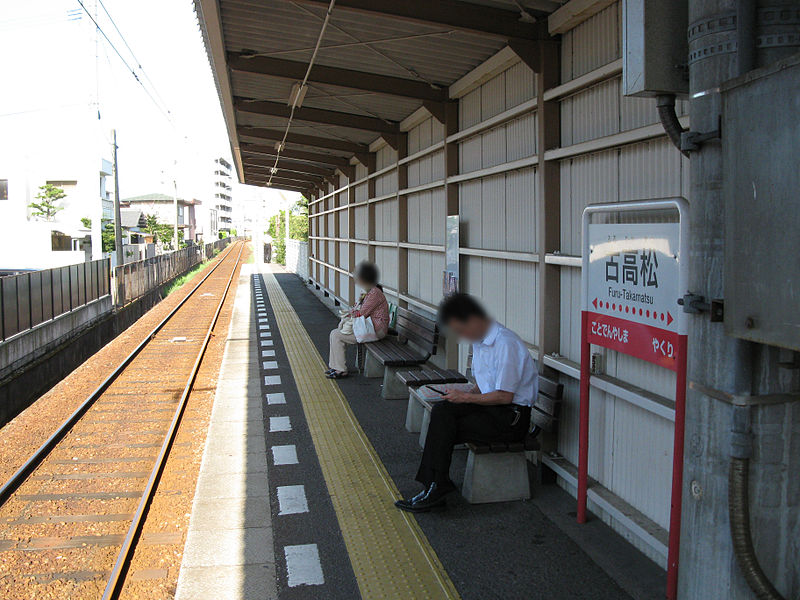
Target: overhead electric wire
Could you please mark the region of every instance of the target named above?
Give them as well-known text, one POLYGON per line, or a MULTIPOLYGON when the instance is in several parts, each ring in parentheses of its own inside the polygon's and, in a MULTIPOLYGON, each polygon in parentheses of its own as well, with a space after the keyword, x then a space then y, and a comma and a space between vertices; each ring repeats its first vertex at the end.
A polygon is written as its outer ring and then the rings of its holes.
POLYGON ((155 94, 164 107, 167 113, 171 116, 171 112, 168 108, 166 102, 164 101, 155 85, 146 72, 144 68, 123 34, 117 25, 114 19, 104 4, 102 0, 97 0, 100 5, 125 46, 130 53, 142 75, 152 87, 155 94))
POLYGON ((297 105, 298 99, 301 97, 304 86, 305 87, 315 61, 335 4, 335 0, 331 0, 328 8, 313 52, 308 65, 305 75, 292 100, 292 104, 285 131, 282 140, 277 149, 274 165, 271 169, 269 178, 267 182, 268 187, 272 185, 273 176, 277 173, 278 163, 282 152, 285 146, 288 135, 297 105))
POLYGON ((122 62, 144 91, 161 113, 174 128, 171 114, 166 108, 161 106, 141 80, 134 69, 123 56, 111 40, 85 5, 83 0, 77 0, 77 1, 94 24, 99 32, 111 47, 122 62))

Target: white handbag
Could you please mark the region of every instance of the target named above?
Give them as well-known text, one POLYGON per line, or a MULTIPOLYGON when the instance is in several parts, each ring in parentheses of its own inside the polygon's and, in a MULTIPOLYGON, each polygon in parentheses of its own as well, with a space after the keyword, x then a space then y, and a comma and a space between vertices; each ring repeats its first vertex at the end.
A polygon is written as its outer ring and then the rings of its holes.
POLYGON ((344 316, 341 320, 339 325, 339 329, 343 335, 349 335, 353 333, 353 317, 349 316, 344 316))
POLYGON ((378 337, 375 331, 371 317, 360 316, 353 319, 353 334, 355 335, 357 342, 361 343, 378 341, 378 337))

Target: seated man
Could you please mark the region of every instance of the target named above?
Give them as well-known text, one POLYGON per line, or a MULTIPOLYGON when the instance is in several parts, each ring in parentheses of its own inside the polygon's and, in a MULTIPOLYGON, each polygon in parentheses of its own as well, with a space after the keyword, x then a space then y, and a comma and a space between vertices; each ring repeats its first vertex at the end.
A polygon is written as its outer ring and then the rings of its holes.
POLYGON ((421 493, 411 499, 398 501, 394 504, 400 509, 411 512, 425 512, 445 506, 445 496, 456 489, 449 476, 453 448, 457 444, 467 442, 505 442, 522 441, 529 431, 531 407, 538 391, 538 375, 528 349, 516 334, 490 318, 480 304, 471 296, 459 293, 443 299, 439 309, 439 321, 459 336, 473 343, 472 371, 477 385, 469 392, 451 390, 433 407, 422 459, 416 478, 425 487, 421 493))

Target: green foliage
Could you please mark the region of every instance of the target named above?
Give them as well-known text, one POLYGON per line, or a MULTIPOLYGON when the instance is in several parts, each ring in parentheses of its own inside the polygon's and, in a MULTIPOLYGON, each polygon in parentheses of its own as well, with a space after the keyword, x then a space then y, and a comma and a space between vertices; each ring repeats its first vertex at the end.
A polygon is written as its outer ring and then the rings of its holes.
POLYGON ((101 234, 102 240, 102 248, 103 252, 114 252, 116 248, 115 229, 114 221, 105 221, 101 234))
POLYGON ((206 268, 210 265, 209 261, 206 261, 197 265, 182 275, 173 280, 165 289, 162 296, 165 297, 181 288, 184 285, 198 273, 206 268))
POLYGON ((146 221, 144 229, 145 232, 153 236, 154 241, 156 240, 159 230, 160 225, 158 219, 157 215, 153 214, 149 214, 144 216, 146 221))
POLYGON ((164 224, 159 223, 157 231, 157 238, 165 245, 171 246, 173 241, 174 235, 174 228, 172 225, 164 224))
MULTIPOLYGON (((299 201, 291 207, 289 218, 289 238, 303 241, 308 241, 308 199, 302 196, 299 201)), ((273 239, 273 255, 277 263, 285 265, 286 255, 286 246, 285 242, 286 230, 286 212, 282 210, 270 219, 267 232, 273 239)))
POLYGON ((304 196, 291 208, 290 215, 290 223, 289 228, 290 238, 308 242, 308 231, 309 227, 308 222, 308 199, 304 196))
POLYGON ((89 217, 84 217, 80 219, 80 220, 84 228, 89 229, 91 229, 92 225, 92 221, 89 217))
MULTIPOLYGON (((174 249, 173 241, 174 235, 174 225, 162 223, 159 222, 157 215, 145 215, 146 223, 144 231, 153 236, 153 242, 160 242, 164 245, 174 249)), ((178 235, 179 247, 185 247, 184 236, 184 232, 179 230, 178 235)))
POLYGON ((28 204, 29 208, 33 209, 32 216, 43 218, 47 221, 52 221, 57 212, 65 208, 56 204, 67 196, 63 189, 48 183, 39 187, 40 191, 35 198, 40 201, 28 204))
POLYGON ((273 257, 275 261, 280 264, 285 265, 285 256, 286 252, 285 237, 285 211, 279 211, 279 213, 271 217, 269 224, 268 233, 273 239, 272 243, 273 257))

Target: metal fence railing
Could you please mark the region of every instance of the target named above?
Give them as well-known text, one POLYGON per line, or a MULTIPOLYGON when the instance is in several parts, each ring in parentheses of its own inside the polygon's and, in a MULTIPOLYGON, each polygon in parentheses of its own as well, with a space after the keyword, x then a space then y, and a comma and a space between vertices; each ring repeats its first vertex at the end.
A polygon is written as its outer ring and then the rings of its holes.
POLYGON ((237 238, 225 238, 202 246, 194 245, 175 251, 116 267, 115 272, 116 302, 117 306, 123 306, 143 296, 152 290, 185 273, 196 265, 212 257, 237 238))
MULTIPOLYGON (((102 259, 57 268, 28 272, 0 278, 0 342, 109 294, 112 289, 110 259, 102 259)), ((121 306, 139 298, 151 290, 181 275, 204 260, 212 258, 228 245, 239 238, 229 237, 200 246, 194 245, 177 251, 114 268, 114 282, 116 293, 116 305, 121 306)))
POLYGON ((213 257, 217 253, 219 252, 232 242, 240 238, 227 237, 204 245, 204 251, 205 259, 207 260, 213 257))
POLYGON ((93 301, 110 293, 110 263, 108 259, 102 259, 67 266, 19 274, 0 278, 0 340, 5 340, 16 334, 30 329, 38 325, 93 301))

